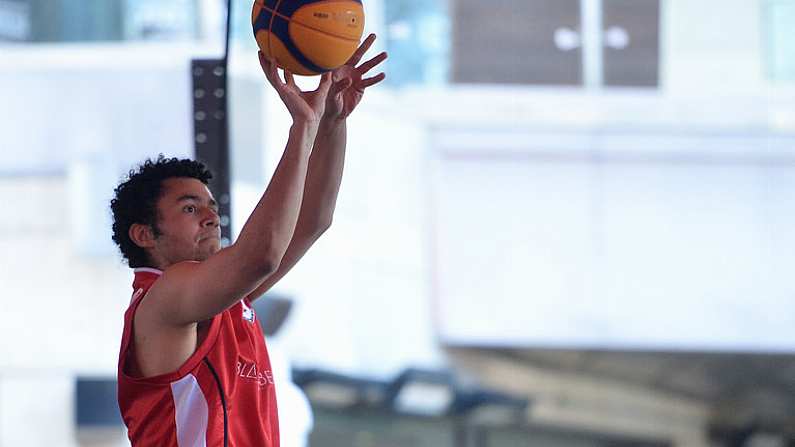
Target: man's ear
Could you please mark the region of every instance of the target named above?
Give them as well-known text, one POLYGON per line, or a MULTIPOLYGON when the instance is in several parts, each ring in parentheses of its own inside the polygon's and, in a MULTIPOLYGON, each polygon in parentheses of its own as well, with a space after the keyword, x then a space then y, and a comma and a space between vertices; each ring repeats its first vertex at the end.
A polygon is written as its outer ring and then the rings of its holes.
POLYGON ((130 226, 128 233, 131 240, 137 245, 142 248, 152 248, 155 244, 155 237, 151 226, 143 224, 135 223, 130 226))

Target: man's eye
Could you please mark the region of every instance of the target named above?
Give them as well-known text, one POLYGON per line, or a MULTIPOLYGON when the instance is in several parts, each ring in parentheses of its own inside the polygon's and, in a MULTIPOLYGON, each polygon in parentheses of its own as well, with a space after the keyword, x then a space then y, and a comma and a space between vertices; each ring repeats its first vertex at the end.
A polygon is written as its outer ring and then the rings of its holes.
POLYGON ((184 207, 184 211, 187 212, 191 213, 195 212, 196 208, 194 207, 196 206, 190 205, 184 207))

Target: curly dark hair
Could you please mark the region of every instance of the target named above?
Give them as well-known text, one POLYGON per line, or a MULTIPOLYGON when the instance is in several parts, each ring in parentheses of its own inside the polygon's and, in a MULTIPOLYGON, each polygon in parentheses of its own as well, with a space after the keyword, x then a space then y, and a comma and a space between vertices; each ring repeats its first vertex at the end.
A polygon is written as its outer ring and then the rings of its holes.
POLYGON ((163 191, 163 181, 170 178, 195 178, 207 185, 212 176, 211 172, 200 162, 189 159, 167 158, 161 153, 156 160, 147 159, 136 169, 130 170, 128 176, 114 191, 114 197, 109 204, 113 215, 112 236, 113 241, 118 245, 122 255, 127 261, 128 265, 132 268, 149 266, 150 261, 145 250, 134 243, 129 236, 129 229, 135 223, 150 225, 154 232, 155 236, 159 236, 157 205, 163 191))

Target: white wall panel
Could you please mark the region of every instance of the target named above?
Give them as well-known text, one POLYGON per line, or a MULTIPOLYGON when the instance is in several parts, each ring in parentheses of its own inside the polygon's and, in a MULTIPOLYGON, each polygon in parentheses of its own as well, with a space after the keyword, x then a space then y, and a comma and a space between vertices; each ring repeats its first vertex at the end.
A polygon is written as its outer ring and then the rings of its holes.
POLYGON ((434 295, 441 309, 440 332, 447 341, 478 344, 679 349, 795 350, 795 319, 788 310, 795 288, 789 282, 789 269, 795 262, 795 160, 788 155, 786 139, 748 135, 733 140, 730 135, 653 135, 616 133, 581 137, 582 150, 543 151, 529 134, 510 151, 490 147, 488 134, 470 140, 463 150, 445 146, 461 140, 453 136, 436 138, 442 143, 434 168, 434 295))

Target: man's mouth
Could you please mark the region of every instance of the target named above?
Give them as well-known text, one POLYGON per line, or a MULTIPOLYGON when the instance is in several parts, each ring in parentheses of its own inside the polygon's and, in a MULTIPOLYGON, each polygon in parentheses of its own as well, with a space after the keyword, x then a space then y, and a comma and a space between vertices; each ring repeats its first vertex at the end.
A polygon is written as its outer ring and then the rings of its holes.
POLYGON ((205 235, 199 238, 199 242, 210 239, 220 239, 220 234, 211 234, 209 235, 205 235))

